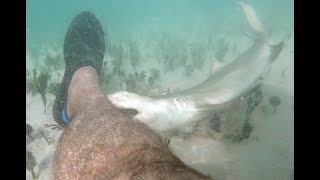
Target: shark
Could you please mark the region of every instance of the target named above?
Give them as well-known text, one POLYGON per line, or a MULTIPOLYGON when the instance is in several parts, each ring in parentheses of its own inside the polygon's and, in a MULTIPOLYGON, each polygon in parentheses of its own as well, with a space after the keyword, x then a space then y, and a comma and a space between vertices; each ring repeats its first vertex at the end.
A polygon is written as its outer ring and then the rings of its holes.
POLYGON ((136 112, 131 116, 136 120, 143 122, 156 131, 163 131, 183 126, 184 125, 196 122, 209 116, 214 111, 224 107, 231 103, 235 100, 243 96, 258 85, 263 74, 278 57, 283 47, 283 41, 277 44, 273 44, 271 39, 264 29, 252 6, 244 2, 238 3, 244 14, 246 21, 253 33, 252 37, 254 41, 252 45, 238 56, 235 60, 225 65, 214 65, 208 78, 201 83, 193 87, 176 93, 165 95, 149 97, 126 91, 120 91, 107 95, 108 100, 115 106, 120 109, 130 109, 136 112))

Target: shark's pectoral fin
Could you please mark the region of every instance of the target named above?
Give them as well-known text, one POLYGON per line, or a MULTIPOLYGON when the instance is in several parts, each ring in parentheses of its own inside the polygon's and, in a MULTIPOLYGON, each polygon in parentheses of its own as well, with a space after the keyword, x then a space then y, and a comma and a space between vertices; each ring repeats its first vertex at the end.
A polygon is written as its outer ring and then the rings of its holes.
POLYGON ((278 44, 274 45, 270 45, 271 51, 270 57, 270 61, 273 62, 279 55, 283 47, 284 42, 283 41, 278 44))

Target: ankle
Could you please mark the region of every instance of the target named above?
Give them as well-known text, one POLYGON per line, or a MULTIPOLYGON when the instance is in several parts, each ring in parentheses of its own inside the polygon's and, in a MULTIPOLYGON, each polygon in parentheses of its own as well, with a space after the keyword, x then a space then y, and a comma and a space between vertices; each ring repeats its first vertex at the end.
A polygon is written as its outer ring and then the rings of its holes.
POLYGON ((97 73, 95 69, 89 66, 85 66, 83 67, 78 69, 74 74, 71 81, 68 92, 67 107, 67 113, 70 119, 80 108, 81 110, 83 105, 88 105, 89 100, 93 100, 96 95, 101 93, 99 86, 99 79, 97 73))

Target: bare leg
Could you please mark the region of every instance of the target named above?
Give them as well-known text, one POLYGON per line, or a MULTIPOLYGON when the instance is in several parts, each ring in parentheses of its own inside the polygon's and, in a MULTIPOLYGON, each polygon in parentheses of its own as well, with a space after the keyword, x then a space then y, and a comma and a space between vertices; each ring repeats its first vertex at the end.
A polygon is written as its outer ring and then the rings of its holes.
POLYGON ((150 128, 140 122, 135 121, 123 114, 110 103, 99 88, 98 80, 98 76, 95 69, 89 66, 85 66, 77 70, 72 78, 68 93, 67 107, 67 111, 70 121, 69 125, 62 136, 56 151, 54 162, 54 179, 61 179, 65 180, 72 179, 76 179, 80 180, 85 179, 91 180, 96 179, 210 179, 188 167, 168 150, 159 135, 155 134, 150 128))

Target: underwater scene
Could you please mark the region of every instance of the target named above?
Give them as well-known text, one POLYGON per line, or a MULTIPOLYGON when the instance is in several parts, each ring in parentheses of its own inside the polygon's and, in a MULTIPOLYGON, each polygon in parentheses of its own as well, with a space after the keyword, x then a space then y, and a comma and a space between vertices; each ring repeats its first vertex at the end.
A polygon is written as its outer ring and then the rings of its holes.
POLYGON ((216 180, 294 180, 294 0, 248 0, 244 1, 228 0, 99 0, 91 1, 67 0, 26 0, 26 179, 52 180, 55 151, 62 135, 66 128, 53 119, 53 105, 65 72, 64 49, 64 40, 70 24, 75 16, 84 11, 91 11, 100 22, 105 36, 105 53, 99 81, 102 91, 115 107, 121 109, 134 109, 139 113, 133 115, 124 110, 123 113, 136 120, 143 122, 166 141, 171 152, 188 166, 216 180), (166 113, 154 115, 159 109, 164 108, 161 103, 173 105, 166 113), (152 116, 144 116, 145 113, 152 113, 152 116))

